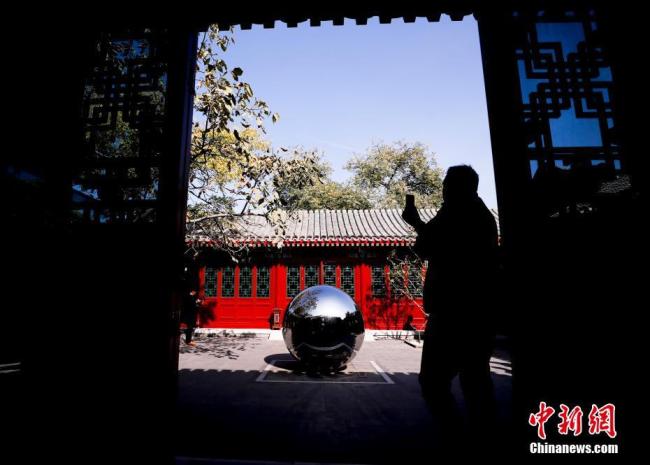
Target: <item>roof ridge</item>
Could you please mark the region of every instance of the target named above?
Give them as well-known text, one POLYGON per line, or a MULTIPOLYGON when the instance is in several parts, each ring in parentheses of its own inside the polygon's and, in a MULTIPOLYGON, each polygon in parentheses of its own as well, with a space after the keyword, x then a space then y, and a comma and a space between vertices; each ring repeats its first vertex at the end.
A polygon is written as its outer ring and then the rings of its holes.
MULTIPOLYGON (((279 241, 289 246, 296 245, 331 245, 360 244, 391 246, 408 244, 415 240, 415 233, 404 221, 398 208, 382 208, 380 209, 333 209, 293 210, 288 218, 283 233, 275 230, 274 226, 268 219, 259 217, 243 218, 232 234, 232 240, 236 241, 241 240, 253 246, 262 246, 268 242, 273 243, 279 241)), ((435 216, 436 209, 418 209, 423 220, 428 221, 435 216)), ((188 239, 192 241, 196 240, 205 241, 197 235, 188 234, 188 239)))
MULTIPOLYGON (((401 212, 403 208, 392 207, 394 208, 365 208, 361 209, 351 208, 329 209, 323 209, 319 208, 315 209, 297 209, 292 211, 292 213, 313 212, 328 212, 351 211, 365 211, 369 212, 374 211, 392 211, 401 212)), ((437 211, 437 208, 433 207, 420 207, 416 209, 420 211, 424 210, 428 210, 437 211)))

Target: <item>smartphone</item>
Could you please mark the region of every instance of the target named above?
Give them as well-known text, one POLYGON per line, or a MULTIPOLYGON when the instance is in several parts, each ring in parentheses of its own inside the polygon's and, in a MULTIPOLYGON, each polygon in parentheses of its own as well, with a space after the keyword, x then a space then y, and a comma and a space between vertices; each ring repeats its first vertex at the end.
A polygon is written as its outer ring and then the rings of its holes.
POLYGON ((406 208, 415 208, 415 198, 413 194, 406 194, 406 208))

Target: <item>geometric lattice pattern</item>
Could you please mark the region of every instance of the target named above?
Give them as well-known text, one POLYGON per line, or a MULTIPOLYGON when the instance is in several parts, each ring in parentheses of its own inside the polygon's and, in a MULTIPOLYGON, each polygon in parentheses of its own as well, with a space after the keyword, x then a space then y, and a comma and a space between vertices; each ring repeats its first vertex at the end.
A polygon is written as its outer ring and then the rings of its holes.
POLYGON ((300 268, 297 266, 287 266, 287 297, 295 297, 300 291, 300 268))
POLYGON ((407 282, 408 295, 411 297, 422 297, 423 293, 423 288, 424 276, 421 267, 419 267, 417 262, 411 262, 408 267, 407 276, 408 281, 407 282))
POLYGON ((405 277, 404 266, 402 262, 399 261, 390 263, 389 268, 389 277, 391 297, 393 299, 402 297, 405 293, 405 277))
POLYGON ((164 144, 164 127, 166 120, 167 59, 164 32, 147 31, 122 34, 104 34, 96 40, 94 51, 94 64, 88 72, 84 84, 81 121, 82 137, 81 152, 76 162, 72 183, 72 211, 75 221, 89 223, 114 223, 155 222, 157 218, 158 195, 161 161, 164 144))
POLYGON ((353 298, 354 298, 355 294, 355 287, 354 270, 353 266, 349 265, 342 265, 341 268, 341 289, 345 292, 353 298))
POLYGON ((319 284, 319 271, 320 267, 317 265, 307 265, 304 267, 305 273, 305 288, 311 287, 319 284))
POLYGON ((551 171, 578 172, 598 172, 602 176, 610 179, 621 175, 624 169, 617 133, 613 108, 615 101, 612 91, 612 73, 603 46, 599 41, 598 23, 593 11, 553 13, 538 11, 533 19, 528 15, 522 15, 518 18, 520 47, 515 51, 519 75, 522 107, 521 112, 527 138, 526 142, 531 176, 551 171))
POLYGON ((217 293, 217 270, 213 267, 206 267, 205 274, 205 297, 216 297, 217 293))
POLYGON ((372 266, 371 272, 372 286, 372 295, 375 297, 381 297, 385 296, 386 292, 386 281, 384 273, 384 266, 372 266))
POLYGON ((239 297, 252 297, 252 270, 250 266, 240 266, 239 269, 239 297))
POLYGON ((256 297, 269 297, 270 293, 270 274, 268 266, 258 266, 257 268, 256 297))
POLYGON ((234 268, 231 266, 227 266, 222 269, 222 287, 221 291, 222 293, 222 297, 234 297, 234 268))
POLYGON ((323 268, 324 270, 324 283, 325 285, 336 286, 336 265, 334 264, 324 264, 323 268))

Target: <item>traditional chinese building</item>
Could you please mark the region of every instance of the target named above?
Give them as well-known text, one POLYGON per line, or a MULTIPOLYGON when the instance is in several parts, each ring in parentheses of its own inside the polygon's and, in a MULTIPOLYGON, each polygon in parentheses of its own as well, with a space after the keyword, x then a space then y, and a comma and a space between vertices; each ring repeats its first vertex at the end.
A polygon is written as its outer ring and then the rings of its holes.
MULTIPOLYGON (((239 244, 247 246, 247 254, 236 263, 210 239, 196 236, 189 239, 192 246, 199 250, 198 269, 200 288, 203 304, 200 314, 200 326, 211 328, 270 328, 281 322, 288 304, 302 289, 321 284, 336 286, 349 294, 363 312, 366 329, 402 329, 410 315, 416 328, 424 328, 425 315, 422 309, 422 288, 425 269, 423 264, 409 251, 415 240, 414 230, 403 221, 398 209, 373 209, 368 210, 334 210, 298 211, 288 219, 283 233, 278 233, 262 218, 249 218, 236 239, 239 244)), ((435 209, 421 209, 420 215, 426 222, 435 215, 435 209)))
MULTIPOLYGON (((132 1, 127 11, 116 2, 97 2, 102 14, 86 14, 83 21, 62 8, 24 6, 13 13, 4 30, 22 40, 8 43, 3 59, 9 76, 20 76, 21 84, 4 93, 11 109, 4 121, 7 147, 0 168, 4 219, 3 272, 2 347, 23 369, 3 375, 4 423, 19 424, 33 410, 40 418, 30 437, 38 438, 40 447, 23 449, 20 435, 8 437, 9 453, 37 455, 35 462, 65 453, 67 461, 80 463, 100 449, 107 462, 173 462, 178 451, 187 457, 227 457, 265 461, 352 462, 362 455, 370 462, 398 462, 405 454, 404 447, 366 447, 357 432, 366 430, 377 442, 408 443, 410 455, 432 452, 429 428, 409 429, 396 420, 379 432, 373 415, 368 423, 340 421, 336 426, 342 440, 338 449, 310 447, 320 432, 310 427, 291 440, 302 447, 252 447, 232 425, 231 415, 205 415, 204 403, 187 417, 196 428, 174 428, 178 388, 180 280, 182 270, 198 35, 211 23, 240 28, 333 24, 342 26, 349 19, 362 27, 377 16, 380 22, 476 18, 482 58, 496 188, 502 220, 504 285, 495 307, 511 325, 508 333, 517 341, 516 397, 512 403, 512 419, 527 418, 539 400, 618 402, 628 419, 633 412, 628 401, 635 372, 628 367, 644 365, 634 341, 642 340, 639 305, 647 296, 646 254, 648 181, 646 75, 641 71, 648 18, 633 2, 590 0, 481 2, 476 0, 416 2, 269 2, 258 8, 242 8, 240 4, 208 2, 197 9, 179 3, 142 8, 132 1), (616 175, 630 175, 631 192, 595 202, 582 214, 577 207, 584 164, 611 164, 616 175), (72 323, 92 329, 91 363, 70 363, 70 345, 60 338, 72 323), (54 53, 23 53, 43 48, 42 34, 24 34, 36 25, 45 25, 50 44, 66 44, 54 53), (558 184, 547 178, 554 167, 580 174, 558 184), (24 327, 41 328, 38 347, 23 342, 24 327), (124 144, 115 128, 122 121, 136 137, 136 143, 124 144), (36 133, 22 115, 36 108, 42 124, 36 133), (47 86, 42 86, 42 73, 19 73, 34 64, 47 71, 47 86), (82 179, 89 196, 69 195, 82 179), (98 150, 98 141, 106 141, 112 150, 110 157, 98 150), (55 301, 65 302, 64 313, 51 310, 55 301), (127 45, 131 51, 116 61, 116 52, 127 45), (136 351, 132 330, 123 331, 124 325, 139 332, 136 351), (594 343, 604 333, 607 343, 594 343)), ((508 441, 494 448, 515 459, 529 460, 531 437, 500 414, 505 428, 494 436, 508 441)), ((280 443, 296 429, 286 422, 250 422, 246 411, 238 411, 244 426, 256 425, 268 444, 280 443)), ((192 380, 210 380, 209 391, 218 393, 233 380, 233 372, 192 373, 192 380)), ((620 438, 632 431, 629 420, 616 426, 620 438)), ((282 253, 316 250, 309 247, 284 246, 282 253)), ((385 246, 356 246, 348 249, 380 252, 385 246)), ((394 396, 382 404, 403 403, 404 397, 394 396)), ((325 251, 344 250, 344 246, 326 246, 325 251)), ((252 398, 243 393, 239 408, 252 398)))

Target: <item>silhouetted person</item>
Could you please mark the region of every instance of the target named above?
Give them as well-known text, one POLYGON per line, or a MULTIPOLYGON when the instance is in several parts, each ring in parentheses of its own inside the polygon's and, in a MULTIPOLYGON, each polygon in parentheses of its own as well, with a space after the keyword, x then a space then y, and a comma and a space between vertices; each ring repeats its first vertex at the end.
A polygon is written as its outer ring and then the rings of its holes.
POLYGON ((417 329, 413 324, 413 317, 412 315, 408 315, 407 319, 404 324, 403 326, 403 330, 406 331, 417 331, 417 329))
POLYGON ((418 330, 413 323, 413 319, 414 319, 412 315, 408 315, 407 319, 404 324, 403 326, 403 330, 406 331, 413 331, 413 335, 415 340, 420 341, 420 334, 418 330))
POLYGON ((185 294, 182 310, 182 321, 186 324, 185 335, 185 342, 189 345, 195 345, 192 339, 196 324, 198 309, 200 302, 196 290, 191 290, 185 294))
POLYGON ((408 202, 402 216, 418 233, 415 249, 420 257, 429 261, 424 290, 424 309, 429 316, 426 326, 419 379, 424 397, 433 414, 441 420, 444 433, 459 428, 460 421, 451 391, 453 377, 459 376, 472 431, 489 432, 496 412, 489 362, 493 348, 493 324, 490 317, 495 274, 498 242, 495 218, 477 194, 478 174, 468 165, 450 167, 443 182, 443 204, 435 217, 426 224, 421 220, 413 202, 408 202))

